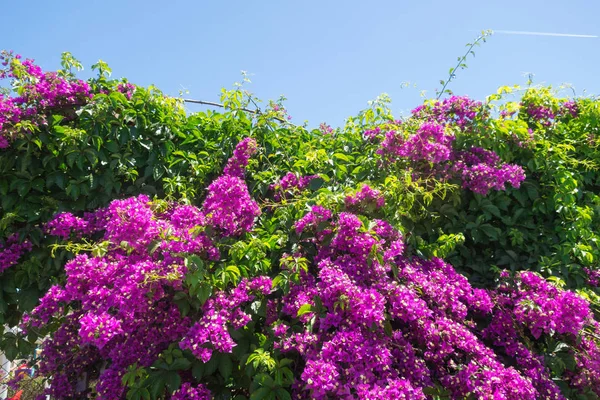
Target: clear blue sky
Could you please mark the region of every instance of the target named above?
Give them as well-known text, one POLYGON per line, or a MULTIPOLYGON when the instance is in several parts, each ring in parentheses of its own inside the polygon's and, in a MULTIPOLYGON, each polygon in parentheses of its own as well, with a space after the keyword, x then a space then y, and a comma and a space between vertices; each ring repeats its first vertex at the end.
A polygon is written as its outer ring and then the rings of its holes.
MULTIPOLYGON (((191 98, 213 101, 218 100, 220 89, 240 80, 240 69, 252 73, 250 90, 264 99, 288 96, 287 106, 296 124, 308 120, 311 127, 325 121, 339 126, 346 117, 366 107, 366 102, 384 91, 391 95, 396 113, 406 112, 421 103, 420 91, 425 90, 431 96, 465 49, 464 45, 484 29, 565 33, 600 35, 600 2, 591 0, 532 0, 384 1, 270 1, 135 0, 4 2, 0 9, 0 46, 34 59, 45 69, 57 69, 62 51, 71 51, 86 67, 83 77, 89 76, 89 66, 101 58, 113 68, 113 77, 127 77, 131 82, 142 85, 155 84, 168 94, 177 95, 180 89, 187 89, 191 98), (403 81, 418 87, 401 89, 403 81)), ((499 86, 525 83, 524 72, 534 72, 534 83, 573 84, 578 93, 600 94, 600 39, 494 34, 468 61, 469 69, 460 72, 450 88, 457 94, 466 94, 473 98, 483 98, 499 86)))

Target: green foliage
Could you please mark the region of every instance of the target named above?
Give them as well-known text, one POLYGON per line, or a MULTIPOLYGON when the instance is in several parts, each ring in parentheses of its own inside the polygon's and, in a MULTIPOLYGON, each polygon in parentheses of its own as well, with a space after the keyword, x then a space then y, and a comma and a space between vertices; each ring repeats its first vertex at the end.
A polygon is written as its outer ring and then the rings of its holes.
MULTIPOLYGON (((519 189, 509 188, 483 196, 460 188, 460 183, 430 175, 418 175, 407 160, 389 164, 378 152, 381 141, 365 138, 364 132, 379 128, 383 133, 396 130, 407 137, 423 122, 413 117, 397 123, 389 110, 389 96, 383 95, 331 134, 287 123, 280 103, 271 103, 265 110, 247 111, 258 100, 240 88, 221 92, 225 112, 186 113, 181 100, 168 98, 155 88, 136 87, 130 99, 116 88, 125 81, 109 80, 111 69, 102 60, 92 67, 100 74, 89 82, 95 95, 87 105, 48 112, 47 123, 32 134, 20 137, 0 153, 0 241, 15 233, 35 246, 15 265, 0 274, 0 325, 16 326, 53 283, 62 282, 64 261, 83 250, 101 256, 106 247, 79 242, 60 246, 41 226, 59 211, 82 213, 102 207, 114 199, 144 193, 162 200, 201 204, 206 186, 218 175, 240 139, 249 136, 257 140, 260 153, 249 162, 247 180, 252 194, 264 211, 250 235, 225 243, 226 253, 220 260, 209 262, 193 255, 186 258, 187 273, 183 290, 172 295, 182 315, 197 314, 212 294, 238 284, 245 276, 272 275, 274 290, 287 293, 301 272, 311 268, 306 258, 295 255, 300 248, 311 257, 315 251, 296 234, 293 225, 314 204, 340 209, 346 196, 368 184, 382 192, 387 204, 380 210, 368 210, 372 217, 386 219, 404 233, 411 257, 445 257, 477 286, 493 287, 500 270, 533 270, 577 290, 600 310, 600 291, 588 285, 585 269, 597 270, 599 261, 600 183, 600 102, 590 99, 577 99, 577 117, 559 112, 566 101, 547 88, 528 88, 520 101, 508 101, 504 96, 519 88, 504 87, 488 98, 466 130, 449 125, 457 150, 477 146, 495 151, 503 161, 523 166, 527 179, 519 189), (287 193, 278 201, 273 201, 273 187, 288 171, 301 176, 319 174, 305 190, 287 193), (532 118, 529 107, 546 107, 557 116, 548 121, 532 118)), ((277 350, 254 320, 242 329, 229 332, 237 344, 231 354, 215 354, 206 364, 172 344, 150 368, 133 364, 122 378, 131 399, 159 399, 179 388, 183 374, 207 383, 217 398, 250 399, 289 399, 296 365, 277 350)), ((549 342, 544 354, 546 364, 556 377, 573 370, 574 359, 567 344, 549 342)), ((33 344, 44 332, 31 332, 27 338, 7 331, 0 340, 0 347, 10 360, 31 353, 33 344)), ((63 57, 61 75, 71 77, 82 66, 67 52, 63 57)), ((485 33, 472 44, 444 83, 440 96, 477 43, 489 34, 485 33)), ((320 313, 319 301, 300 307, 297 317, 320 313)), ((265 317, 266 301, 256 301, 250 305, 255 316, 265 317)), ((449 396, 442 388, 431 388, 429 395, 441 399, 449 396)), ((26 75, 16 80, 14 88, 21 91, 26 75)))
MULTIPOLYGON (((530 87, 524 94, 520 103, 505 102, 498 106, 493 103, 485 104, 492 112, 520 110, 516 119, 487 117, 472 125, 473 130, 465 135, 457 136, 457 140, 493 149, 505 160, 522 165, 528 178, 519 189, 509 188, 505 191, 492 192, 485 197, 463 190, 451 201, 436 199, 431 206, 432 215, 418 220, 416 234, 427 243, 434 243, 439 240, 440 234, 465 234, 465 243, 458 245, 455 252, 450 254, 451 263, 471 276, 471 280, 485 286, 493 285, 495 273, 499 269, 539 271, 546 276, 562 277, 569 288, 585 288, 587 277, 584 268, 597 269, 599 256, 597 223, 599 216, 598 179, 599 153, 595 138, 598 131, 599 103, 591 99, 578 99, 577 104, 579 112, 577 118, 560 114, 560 108, 568 99, 556 97, 548 88, 535 89, 530 87), (525 111, 530 105, 547 107, 557 115, 550 123, 542 124, 525 111)), ((498 92, 511 91, 505 87, 498 92)), ((500 101, 501 95, 491 98, 500 101)))
MULTIPOLYGON (((101 75, 89 82, 96 94, 91 102, 81 107, 53 110, 46 115, 47 123, 32 134, 21 136, 0 154, 0 242, 14 233, 34 244, 33 250, 23 257, 20 264, 3 272, 0 290, 0 324, 16 325, 23 312, 30 311, 36 304, 36 299, 58 278, 68 252, 57 248, 49 252, 56 240, 44 234, 42 224, 58 212, 66 211, 80 213, 102 207, 113 199, 144 193, 162 198, 196 202, 203 197, 202 189, 218 173, 240 137, 247 135, 252 128, 250 119, 243 113, 218 114, 210 112, 187 115, 179 100, 166 97, 155 88, 137 87, 130 99, 116 89, 121 82, 108 79, 109 68, 101 61, 96 66, 101 75)), ((79 69, 79 64, 67 53, 63 58, 63 75, 71 75, 71 69, 79 69)), ((17 80, 14 87, 20 87, 21 81, 17 80)))

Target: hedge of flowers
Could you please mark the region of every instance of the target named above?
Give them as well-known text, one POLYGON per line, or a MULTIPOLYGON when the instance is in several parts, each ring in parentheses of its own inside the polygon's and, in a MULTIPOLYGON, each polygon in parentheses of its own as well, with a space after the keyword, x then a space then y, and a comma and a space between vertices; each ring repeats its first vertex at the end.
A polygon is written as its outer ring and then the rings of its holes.
POLYGON ((25 199, 29 192, 18 188, 25 181, 47 201, 36 215, 17 201, 1 203, 3 243, 0 252, 2 322, 19 327, 17 334, 5 333, 0 347, 13 357, 29 355, 39 343, 42 355, 33 361, 49 386, 40 398, 157 399, 538 399, 597 398, 600 394, 600 359, 594 214, 595 174, 581 165, 593 165, 595 152, 567 147, 585 117, 587 135, 594 135, 599 126, 588 124, 600 107, 590 100, 563 101, 531 88, 519 103, 480 102, 456 96, 423 104, 404 120, 393 119, 383 100, 348 121, 344 128, 307 130, 287 123, 279 103, 251 116, 239 111, 254 99, 239 89, 223 94, 231 112, 182 115, 179 104, 123 81, 109 81, 105 64, 99 63, 100 76, 85 84, 66 72, 44 73, 31 62, 5 52, 6 77, 11 79, 18 95, 0 97, 0 136, 4 138, 0 165, 11 181, 4 194, 25 199), (19 156, 60 157, 66 152, 57 170, 73 185, 89 185, 76 193, 55 181, 56 172, 17 163, 19 156), (540 248, 519 266, 520 257, 534 239, 528 239, 534 220, 543 226, 550 224, 557 239, 551 251, 540 238, 540 248), (111 170, 120 187, 94 203, 93 180, 111 170), (549 154, 548 143, 563 142, 560 155, 549 154), (44 180, 39 190, 32 182, 44 180), (142 148, 129 147, 138 140, 142 148))

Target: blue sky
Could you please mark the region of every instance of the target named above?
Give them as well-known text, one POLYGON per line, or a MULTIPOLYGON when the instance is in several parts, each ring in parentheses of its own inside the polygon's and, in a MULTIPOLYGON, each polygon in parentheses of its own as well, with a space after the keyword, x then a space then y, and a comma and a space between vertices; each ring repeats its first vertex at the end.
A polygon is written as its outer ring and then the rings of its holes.
MULTIPOLYGON (((9 49, 35 60, 45 69, 57 69, 62 51, 70 51, 87 66, 82 77, 90 76, 89 66, 101 58, 110 64, 114 77, 127 77, 131 82, 142 85, 155 84, 168 94, 177 95, 182 88, 188 90, 190 98, 217 102, 221 87, 230 87, 241 79, 240 70, 249 71, 253 84, 248 88, 263 99, 288 97, 287 106, 294 122, 299 124, 308 119, 311 127, 325 121, 335 126, 367 106, 367 102, 383 92, 391 94, 396 115, 404 114, 422 102, 421 90, 433 97, 441 79, 446 79, 449 69, 466 49, 464 45, 485 29, 600 35, 597 17, 600 13, 600 2, 588 0, 558 1, 554 0, 456 1, 319 1, 191 1, 62 0, 38 1, 9 2, 3 6, 0 27, 0 48, 9 49), (403 88, 403 82, 410 82, 411 86, 403 88)), ((535 73, 534 83, 573 84, 578 94, 600 94, 600 80, 597 73, 600 60, 600 39, 563 37, 512 35, 497 33, 476 50, 476 57, 468 59, 469 68, 460 72, 450 87, 455 93, 481 99, 502 85, 525 84, 525 72, 535 73)), ((200 109, 190 104, 191 111, 200 109)))

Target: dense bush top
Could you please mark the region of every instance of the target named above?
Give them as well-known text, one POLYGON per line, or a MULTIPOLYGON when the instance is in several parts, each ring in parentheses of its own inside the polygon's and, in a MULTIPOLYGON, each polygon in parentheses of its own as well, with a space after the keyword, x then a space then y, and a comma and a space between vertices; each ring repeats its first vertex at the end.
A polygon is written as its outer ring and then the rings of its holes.
POLYGON ((324 124, 312 131, 289 123, 282 103, 272 103, 252 114, 244 110, 258 101, 241 88, 222 92, 226 111, 185 114, 181 101, 163 96, 158 90, 109 79, 110 70, 102 61, 95 65, 99 76, 83 83, 70 71, 81 66, 67 53, 63 58, 63 70, 45 73, 31 61, 3 52, 4 76, 13 89, 0 97, 0 276, 0 322, 20 329, 3 335, 1 347, 10 358, 29 355, 40 341, 43 353, 35 362, 50 384, 47 393, 57 398, 287 399, 291 398, 398 399, 440 398, 521 399, 597 398, 600 393, 600 361, 598 311, 598 183, 598 102, 592 99, 561 99, 548 88, 526 88, 518 102, 508 100, 509 87, 481 102, 458 96, 426 102, 402 120, 393 119, 384 96, 336 130, 324 124))

